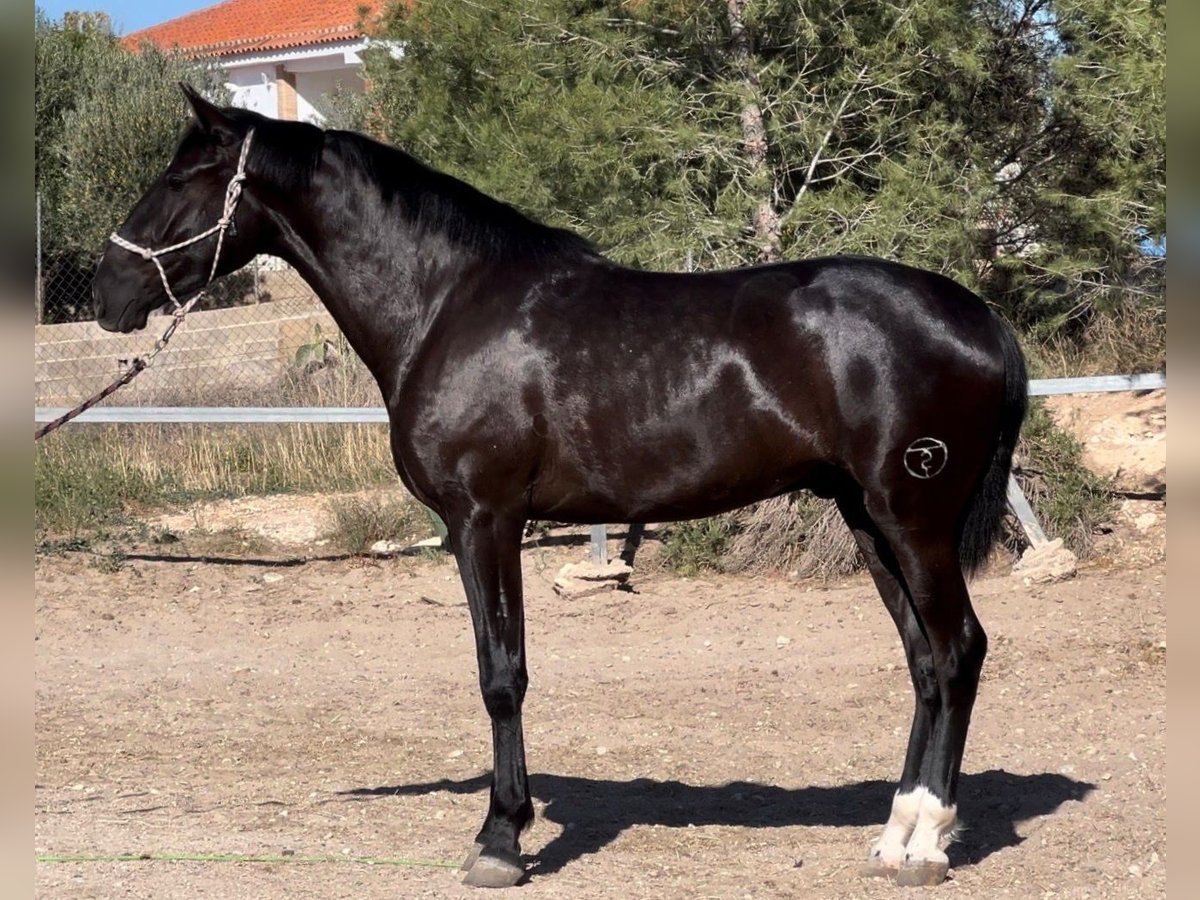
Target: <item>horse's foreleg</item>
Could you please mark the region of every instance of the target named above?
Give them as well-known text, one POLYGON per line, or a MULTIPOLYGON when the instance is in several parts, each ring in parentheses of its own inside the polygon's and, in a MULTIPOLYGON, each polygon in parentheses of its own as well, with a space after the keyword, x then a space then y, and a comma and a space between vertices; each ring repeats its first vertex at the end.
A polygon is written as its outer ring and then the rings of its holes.
POLYGON ((522 590, 519 553, 523 521, 474 508, 465 514, 447 517, 451 540, 470 608, 474 629, 482 697, 492 723, 494 764, 488 814, 465 864, 465 884, 489 887, 506 887, 515 884, 523 875, 519 841, 520 832, 532 822, 533 812, 525 761, 521 711, 528 681, 525 658, 522 590))
POLYGON ((915 695, 915 707, 903 769, 887 823, 870 850, 863 874, 869 877, 894 877, 905 860, 908 843, 917 825, 920 806, 919 780, 922 765, 940 707, 939 689, 934 672, 932 652, 911 604, 898 563, 882 533, 863 508, 861 496, 848 494, 838 498, 838 506, 863 555, 878 591, 901 636, 915 695))

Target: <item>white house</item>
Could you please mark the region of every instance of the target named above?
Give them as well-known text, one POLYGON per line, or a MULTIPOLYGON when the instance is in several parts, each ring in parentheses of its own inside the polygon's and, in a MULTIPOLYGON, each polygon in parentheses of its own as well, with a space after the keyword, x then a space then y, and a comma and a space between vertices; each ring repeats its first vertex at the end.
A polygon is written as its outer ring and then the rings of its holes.
POLYGON ((368 44, 362 25, 372 19, 382 4, 360 0, 229 0, 130 34, 123 41, 132 48, 147 43, 200 60, 210 60, 223 69, 235 105, 281 119, 323 122, 323 98, 337 91, 363 91, 360 53, 368 44))

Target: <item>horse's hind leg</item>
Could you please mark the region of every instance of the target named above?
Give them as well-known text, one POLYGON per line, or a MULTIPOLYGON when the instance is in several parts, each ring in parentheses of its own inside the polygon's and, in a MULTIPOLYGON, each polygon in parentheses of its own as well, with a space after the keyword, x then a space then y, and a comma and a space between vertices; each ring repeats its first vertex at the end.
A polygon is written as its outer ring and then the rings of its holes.
POLYGON ((515 884, 524 875, 519 842, 520 833, 534 818, 526 768, 521 711, 528 681, 525 660, 523 603, 519 551, 524 520, 474 508, 447 516, 451 540, 469 604, 474 628, 482 696, 492 724, 494 764, 488 814, 465 864, 465 884, 487 887, 506 887, 515 884))
POLYGON ((970 719, 987 646, 986 636, 972 608, 953 535, 942 530, 896 527, 882 527, 899 565, 912 605, 931 652, 939 704, 913 793, 918 818, 906 848, 904 863, 896 876, 900 885, 940 884, 948 869, 948 859, 941 845, 956 823, 956 790, 970 719))
POLYGON ((882 533, 864 509, 861 493, 849 492, 837 498, 838 506, 863 555, 876 586, 901 636, 915 695, 915 707, 904 765, 887 824, 871 848, 863 874, 869 877, 894 877, 904 862, 909 841, 918 823, 921 795, 918 790, 922 764, 940 708, 939 690, 934 671, 932 652, 910 601, 898 563, 882 533))

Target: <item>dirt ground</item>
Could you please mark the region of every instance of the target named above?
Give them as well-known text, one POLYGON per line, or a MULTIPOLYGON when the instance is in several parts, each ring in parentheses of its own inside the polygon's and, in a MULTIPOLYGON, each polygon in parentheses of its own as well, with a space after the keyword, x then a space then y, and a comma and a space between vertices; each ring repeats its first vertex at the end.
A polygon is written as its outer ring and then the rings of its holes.
POLYGON ((1049 409, 1057 424, 1072 431, 1081 443, 1086 464, 1096 472, 1114 476, 1120 486, 1133 490, 1151 491, 1166 489, 1166 393, 1164 389, 1133 394, 1123 392, 1058 396, 1048 399, 1049 409))
MULTIPOLYGON (((117 572, 99 571, 86 554, 41 558, 37 565, 37 731, 36 842, 38 854, 284 854, 458 862, 486 808, 490 740, 476 681, 468 617, 452 562, 419 557, 382 561, 269 558, 207 561, 185 541, 166 554, 134 553, 117 572)), ((521 897, 888 897, 901 889, 857 879, 856 868, 886 811, 906 740, 911 701, 899 640, 865 578, 828 588, 784 579, 674 578, 652 570, 634 578, 635 590, 564 601, 550 587, 558 566, 585 553, 580 543, 525 552, 532 683, 526 708, 526 733, 538 818, 524 843, 532 871, 521 897)), ((1097 566, 1062 584, 1031 588, 1004 574, 977 582, 973 594, 992 641, 960 791, 964 839, 952 847, 953 876, 940 891, 957 896, 1160 896, 1166 885, 1166 648, 1165 561, 1137 568, 1097 566)), ((39 894, 45 897, 452 897, 468 894, 455 870, 336 862, 273 864, 168 861, 40 863, 39 894)))
MULTIPOLYGON (((84 551, 40 556, 36 562, 37 894, 47 898, 312 898, 479 897, 452 867, 465 853, 486 811, 491 734, 478 692, 469 619, 453 562, 431 552, 376 561, 338 557, 321 537, 322 498, 260 498, 211 505, 156 522, 182 534, 179 543, 135 547, 120 564, 84 551), (246 863, 211 859, 238 854, 273 856, 279 861, 246 863), (397 858, 448 867, 388 865, 397 858), (113 861, 117 853, 160 858, 113 861)), ((591 898, 890 897, 915 891, 859 879, 856 871, 887 812, 905 747, 913 700, 900 644, 870 582, 861 576, 833 585, 771 577, 676 578, 655 565, 653 538, 638 548, 631 591, 563 600, 551 588, 559 567, 586 555, 585 535, 560 532, 524 551, 531 680, 524 725, 538 817, 523 843, 531 875, 515 896, 591 898)), ((1069 582, 1031 587, 998 566, 972 586, 977 609, 991 640, 960 787, 961 840, 951 846, 952 878, 936 892, 953 897, 1158 897, 1166 893, 1166 613, 1165 502, 1139 495, 1126 500, 1094 559, 1069 582)), ((1160 393, 1096 408, 1068 400, 1055 407, 1104 466, 1104 448, 1122 446, 1124 483, 1137 494, 1165 486, 1165 403, 1160 393)))

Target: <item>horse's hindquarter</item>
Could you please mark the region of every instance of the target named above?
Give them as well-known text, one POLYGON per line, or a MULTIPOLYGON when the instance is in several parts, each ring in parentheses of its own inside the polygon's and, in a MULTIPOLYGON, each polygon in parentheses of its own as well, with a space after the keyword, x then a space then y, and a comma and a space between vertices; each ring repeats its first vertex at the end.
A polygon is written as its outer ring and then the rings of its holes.
POLYGON ((660 520, 712 514, 808 484, 829 469, 852 470, 852 445, 888 443, 900 407, 910 407, 964 368, 962 340, 929 341, 919 360, 912 360, 911 332, 929 329, 896 315, 911 287, 885 277, 856 277, 853 261, 816 261, 705 275, 664 275, 595 264, 534 286, 475 319, 474 337, 444 361, 438 401, 420 425, 424 442, 441 446, 440 476, 476 482, 462 487, 471 493, 508 491, 510 503, 521 499, 530 517, 576 520, 660 520))

